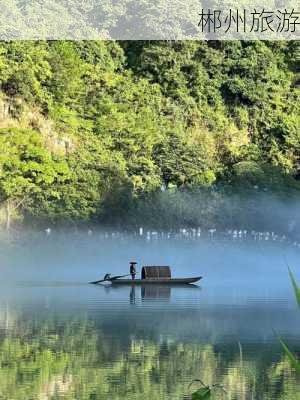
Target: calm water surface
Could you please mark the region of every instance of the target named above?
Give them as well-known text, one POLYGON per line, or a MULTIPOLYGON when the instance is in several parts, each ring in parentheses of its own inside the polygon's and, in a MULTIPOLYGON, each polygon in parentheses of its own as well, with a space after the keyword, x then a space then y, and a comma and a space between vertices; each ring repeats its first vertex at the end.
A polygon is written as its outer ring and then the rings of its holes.
POLYGON ((21 238, 15 243, 2 242, 0 246, 1 285, 0 290, 0 400, 72 399, 143 400, 185 399, 198 384, 188 388, 193 379, 200 379, 208 385, 221 384, 227 391, 215 390, 215 399, 245 399, 292 400, 299 399, 300 384, 278 344, 276 334, 280 334, 295 353, 300 352, 300 311, 297 307, 287 273, 286 261, 290 264, 300 281, 300 249, 285 243, 269 242, 210 240, 147 240, 130 238, 104 238, 96 234, 92 236, 61 234, 48 237, 40 236, 21 238), (91 286, 87 282, 101 277, 106 272, 121 274, 127 272, 127 263, 134 258, 141 264, 171 264, 174 276, 204 275, 199 286, 166 288, 162 287, 144 288, 91 286))

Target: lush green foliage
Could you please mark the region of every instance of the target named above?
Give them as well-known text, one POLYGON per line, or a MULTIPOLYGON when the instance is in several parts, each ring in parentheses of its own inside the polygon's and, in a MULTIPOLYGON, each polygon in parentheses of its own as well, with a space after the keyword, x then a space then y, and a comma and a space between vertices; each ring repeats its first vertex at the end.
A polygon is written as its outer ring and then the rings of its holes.
POLYGON ((119 221, 135 207, 137 199, 142 199, 143 204, 150 202, 163 190, 198 191, 200 187, 214 199, 216 188, 231 192, 245 188, 247 195, 259 190, 267 190, 290 196, 290 189, 298 197, 299 185, 293 178, 299 176, 300 133, 299 70, 299 42, 140 42, 87 41, 83 42, 58 41, 23 42, 0 43, 0 79, 1 95, 0 124, 1 128, 0 193, 2 203, 12 200, 25 215, 54 220, 111 220, 114 215, 119 221))
MULTIPOLYGON (((299 375, 300 372, 300 363, 295 356, 289 349, 285 342, 280 338, 279 339, 279 340, 286 355, 292 367, 296 370, 299 375)), ((299 307, 300 307, 300 289, 292 272, 289 267, 289 273, 292 285, 294 290, 295 296, 297 302, 299 307)))
POLYGON ((293 274, 291 270, 289 268, 289 273, 293 288, 294 289, 295 297, 297 301, 299 308, 300 306, 300 289, 293 274))

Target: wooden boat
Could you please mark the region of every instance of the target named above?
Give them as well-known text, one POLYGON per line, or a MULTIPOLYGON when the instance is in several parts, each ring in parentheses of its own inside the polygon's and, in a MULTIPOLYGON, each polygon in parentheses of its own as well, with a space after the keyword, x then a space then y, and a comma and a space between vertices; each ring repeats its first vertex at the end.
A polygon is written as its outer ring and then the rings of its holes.
POLYGON ((169 266, 143 266, 141 273, 141 279, 123 279, 129 275, 116 276, 96 281, 90 283, 96 284, 106 282, 110 283, 113 285, 147 285, 151 284, 170 285, 180 285, 191 284, 198 281, 203 278, 201 277, 175 278, 171 278, 171 271, 169 266))
POLYGON ((164 285, 180 285, 191 284, 196 282, 202 279, 202 277, 192 277, 190 278, 173 278, 141 279, 119 279, 113 280, 111 281, 112 285, 147 285, 151 284, 151 285, 155 284, 164 285))

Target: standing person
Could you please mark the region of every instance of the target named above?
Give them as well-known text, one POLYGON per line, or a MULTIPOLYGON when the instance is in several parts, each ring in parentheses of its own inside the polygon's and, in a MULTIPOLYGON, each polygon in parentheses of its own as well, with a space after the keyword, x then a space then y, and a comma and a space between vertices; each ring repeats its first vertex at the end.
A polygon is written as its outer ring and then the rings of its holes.
POLYGON ((130 262, 130 274, 132 278, 133 281, 135 279, 136 271, 136 264, 138 263, 134 262, 130 262))

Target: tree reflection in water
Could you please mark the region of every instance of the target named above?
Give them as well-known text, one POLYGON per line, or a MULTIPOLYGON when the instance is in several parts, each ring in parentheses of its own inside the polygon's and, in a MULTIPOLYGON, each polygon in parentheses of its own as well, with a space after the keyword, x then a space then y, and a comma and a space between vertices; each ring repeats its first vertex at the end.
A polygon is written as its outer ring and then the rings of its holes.
POLYGON ((276 400, 294 400, 299 399, 300 382, 295 377, 285 357, 274 359, 273 349, 263 350, 263 346, 256 351, 261 353, 260 357, 252 358, 244 348, 242 354, 237 343, 224 348, 198 342, 186 343, 166 338, 162 340, 148 338, 130 337, 126 343, 118 342, 88 319, 58 321, 53 317, 45 321, 27 321, 19 319, 11 328, 2 330, 0 346, 0 400, 49 399, 89 399, 140 400, 183 399, 188 392, 188 384, 194 379, 199 378, 209 385, 217 383, 223 385, 228 393, 216 392, 216 399, 241 400, 255 399, 276 400))

